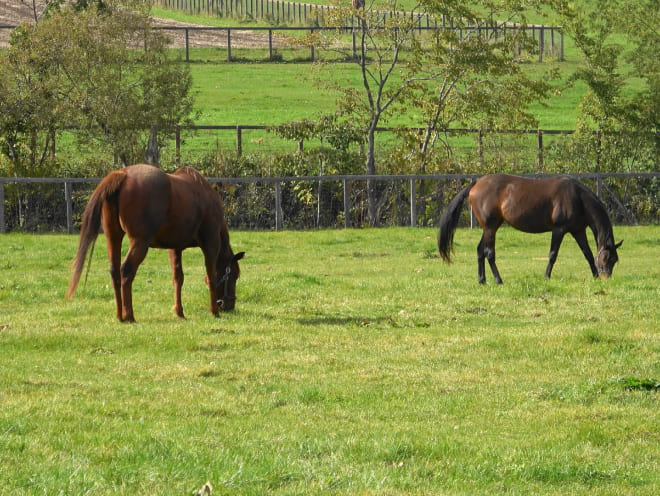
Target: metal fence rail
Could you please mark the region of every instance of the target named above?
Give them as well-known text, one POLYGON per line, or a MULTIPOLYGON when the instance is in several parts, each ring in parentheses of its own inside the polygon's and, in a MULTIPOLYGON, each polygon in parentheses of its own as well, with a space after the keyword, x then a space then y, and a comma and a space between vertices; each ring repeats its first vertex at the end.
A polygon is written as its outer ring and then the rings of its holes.
MULTIPOLYGON (((391 196, 390 206, 383 218, 383 224, 417 226, 419 219, 425 215, 423 205, 432 200, 437 204, 437 209, 443 209, 455 190, 480 175, 446 174, 392 175, 383 176, 349 175, 288 177, 261 177, 209 178, 209 182, 221 185, 230 227, 237 229, 272 229, 322 227, 342 227, 347 228, 364 225, 364 190, 362 185, 369 179, 375 179, 384 193, 391 196), (295 193, 295 186, 311 182, 313 190, 319 192, 318 201, 305 207, 295 193), (301 209, 309 208, 308 216, 319 216, 312 222, 298 221, 296 225, 287 223, 287 215, 295 211, 300 219, 301 209), (421 185, 432 186, 432 191, 447 190, 442 198, 421 189, 421 185), (323 201, 320 196, 324 185, 333 185, 329 195, 323 201), (329 213, 329 220, 319 221, 322 215, 329 213), (249 219, 244 213, 251 210, 249 219)), ((54 178, 0 177, 0 233, 16 230, 35 232, 62 231, 74 234, 90 193, 101 178, 54 178), (13 188, 14 201, 9 202, 7 188, 13 188), (11 202, 12 214, 7 216, 6 208, 11 202), (28 218, 30 222, 20 222, 28 218)), ((613 219, 621 223, 635 223, 636 216, 627 211, 628 198, 618 198, 606 181, 628 180, 646 184, 636 188, 643 191, 650 183, 653 191, 646 191, 644 202, 650 213, 645 222, 660 222, 660 172, 646 173, 588 173, 570 175, 590 184, 599 196, 610 198, 606 203, 613 219)), ((528 177, 543 177, 542 173, 528 177)))

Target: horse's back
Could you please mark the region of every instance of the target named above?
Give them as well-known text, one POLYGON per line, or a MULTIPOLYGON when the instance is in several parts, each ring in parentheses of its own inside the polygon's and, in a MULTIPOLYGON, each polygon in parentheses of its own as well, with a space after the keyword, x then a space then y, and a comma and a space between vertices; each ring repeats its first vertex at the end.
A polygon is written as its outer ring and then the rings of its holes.
POLYGON ((122 228, 131 237, 152 237, 166 221, 168 216, 171 200, 171 193, 170 182, 166 173, 156 167, 144 164, 138 164, 124 168, 126 178, 119 193, 119 216, 122 228))
POLYGON ((220 243, 219 234, 224 225, 224 214, 220 197, 201 173, 191 167, 184 167, 168 175, 170 181, 171 195, 171 208, 167 222, 158 233, 154 244, 158 246, 184 248, 209 243, 213 244, 220 243))
POLYGON ((562 222, 564 218, 572 214, 575 195, 575 180, 564 176, 537 179, 501 174, 483 176, 475 185, 470 193, 470 200, 478 220, 482 224, 498 225, 503 221, 522 231, 534 233, 551 231, 556 222, 562 222))

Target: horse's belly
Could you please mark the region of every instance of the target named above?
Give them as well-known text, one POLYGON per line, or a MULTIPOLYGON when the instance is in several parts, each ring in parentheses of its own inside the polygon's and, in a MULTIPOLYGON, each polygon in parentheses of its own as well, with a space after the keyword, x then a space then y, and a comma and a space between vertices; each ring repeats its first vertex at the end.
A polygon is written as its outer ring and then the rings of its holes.
POLYGON ((531 233, 541 233, 551 231, 552 227, 551 215, 543 208, 532 208, 526 211, 520 211, 515 208, 505 208, 502 209, 503 219, 510 225, 520 231, 531 233))
POLYGON ((199 246, 198 245, 194 237, 184 230, 179 229, 179 230, 168 228, 164 226, 151 241, 150 245, 152 248, 175 249, 182 250, 191 247, 199 246))

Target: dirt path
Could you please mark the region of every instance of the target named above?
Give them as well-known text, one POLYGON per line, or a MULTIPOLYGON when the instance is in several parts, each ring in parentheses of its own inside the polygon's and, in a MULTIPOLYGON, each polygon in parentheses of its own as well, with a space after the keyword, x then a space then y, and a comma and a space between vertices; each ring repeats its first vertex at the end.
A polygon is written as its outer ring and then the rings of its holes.
MULTIPOLYGON (((33 21, 35 14, 32 0, 24 2, 20 0, 0 0, 0 25, 14 26, 26 21, 33 21)), ((268 34, 261 31, 239 30, 231 30, 231 43, 234 48, 266 48, 268 44, 268 34)), ((189 32, 189 47, 227 47, 227 32, 223 30, 206 30, 189 32)), ((156 18, 154 23, 158 26, 169 27, 203 27, 205 26, 156 18)), ((185 46, 185 36, 183 31, 171 31, 169 34, 174 47, 180 48, 185 46)), ((10 35, 10 29, 0 29, 0 47, 7 47, 10 35)), ((36 0, 36 14, 39 18, 45 7, 45 0, 36 0)), ((277 40, 274 36, 273 43, 277 47, 277 40)))

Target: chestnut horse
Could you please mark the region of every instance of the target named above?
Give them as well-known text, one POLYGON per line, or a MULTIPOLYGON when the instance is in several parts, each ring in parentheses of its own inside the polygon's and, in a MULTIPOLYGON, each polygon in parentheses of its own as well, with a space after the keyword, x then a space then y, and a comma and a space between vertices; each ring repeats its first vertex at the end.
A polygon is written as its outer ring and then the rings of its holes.
POLYGON ((550 278, 563 237, 568 233, 574 237, 588 263, 594 277, 609 278, 618 259, 617 250, 622 242, 615 245, 611 223, 604 206, 594 193, 577 180, 563 176, 538 179, 532 179, 501 174, 496 174, 483 177, 473 182, 454 197, 441 218, 438 240, 439 252, 444 261, 450 263, 454 235, 464 201, 468 195, 475 216, 484 231, 477 248, 478 260, 478 281, 485 284, 485 258, 489 263, 496 283, 503 283, 495 262, 495 234, 504 221, 519 231, 531 233, 552 232, 550 251, 545 277, 550 278), (592 230, 597 244, 597 255, 595 261, 587 240, 586 226, 592 230))
POLYGON ((231 248, 221 197, 198 171, 187 167, 168 175, 154 166, 138 164, 112 172, 103 179, 94 191, 83 213, 79 247, 73 263, 73 275, 67 295, 69 299, 74 293, 79 281, 88 249, 95 243, 101 223, 106 236, 111 276, 115 295, 117 319, 126 322, 135 322, 132 303, 132 284, 139 266, 146 256, 149 247, 168 249, 175 290, 174 312, 184 319, 181 297, 181 289, 184 279, 182 268, 182 251, 189 247, 200 247, 204 255, 206 271, 206 281, 210 294, 210 312, 217 316, 220 309, 233 310, 236 298, 236 282, 240 273, 238 263, 245 253, 234 254, 231 248), (121 246, 126 233, 129 239, 129 250, 121 264, 121 246))

